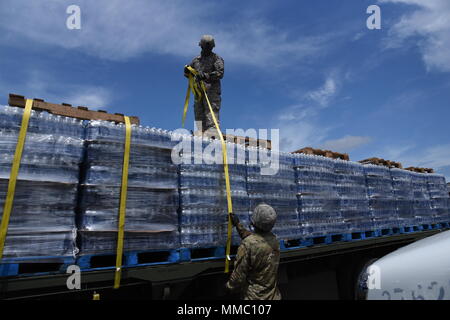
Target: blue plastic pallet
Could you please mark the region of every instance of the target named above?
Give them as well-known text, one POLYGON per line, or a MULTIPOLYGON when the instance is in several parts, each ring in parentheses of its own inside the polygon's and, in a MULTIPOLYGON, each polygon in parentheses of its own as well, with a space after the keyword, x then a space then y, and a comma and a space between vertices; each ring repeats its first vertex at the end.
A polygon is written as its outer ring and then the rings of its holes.
POLYGON ((401 229, 398 227, 394 227, 396 228, 390 228, 376 229, 375 231, 378 235, 379 236, 391 236, 399 234, 401 234, 401 229))
MULTIPOLYGON (((130 267, 158 265, 177 263, 180 261, 180 252, 176 249, 171 249, 167 250, 156 250, 132 251, 124 252, 122 262, 122 268, 130 267)), ((97 254, 81 255, 76 258, 76 263, 80 268, 82 270, 101 270, 115 268, 116 259, 116 255, 114 252, 109 254, 97 254)))
POLYGON ((423 231, 430 230, 439 229, 439 224, 422 224, 421 226, 423 231))
POLYGON ((53 274, 60 273, 66 273, 68 267, 75 264, 75 257, 47 256, 38 256, 36 257, 6 258, 2 258, 0 266, 0 277, 21 276, 32 276, 53 274))
POLYGON ((417 225, 415 226, 406 226, 400 227, 400 233, 405 234, 405 233, 409 233, 418 232, 423 230, 422 226, 417 225))
POLYGON ((308 246, 321 245, 326 244, 330 244, 340 242, 349 241, 349 235, 347 234, 329 234, 327 235, 319 236, 307 237, 303 239, 303 245, 308 246))
MULTIPOLYGON (((211 246, 213 247, 197 248, 180 248, 180 261, 184 262, 195 261, 211 260, 218 259, 224 259, 225 257, 226 248, 223 246, 211 246)), ((232 246, 231 252, 230 256, 234 256, 237 248, 237 246, 232 246)))
POLYGON ((290 250, 302 248, 310 246, 314 245, 313 244, 310 240, 304 239, 293 239, 289 240, 280 240, 280 250, 282 251, 286 250, 290 250))
POLYGON ((450 223, 446 222, 442 223, 440 223, 442 229, 446 229, 450 228, 450 223))
POLYGON ((379 236, 378 232, 375 230, 369 230, 365 231, 359 231, 353 232, 348 234, 348 241, 354 241, 370 239, 379 236))

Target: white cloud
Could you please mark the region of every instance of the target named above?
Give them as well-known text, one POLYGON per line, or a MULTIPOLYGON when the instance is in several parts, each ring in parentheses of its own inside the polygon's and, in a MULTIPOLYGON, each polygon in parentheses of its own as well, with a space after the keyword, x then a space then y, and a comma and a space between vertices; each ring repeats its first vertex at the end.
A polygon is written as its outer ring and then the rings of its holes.
POLYGON ((312 91, 307 94, 307 98, 317 103, 322 107, 327 107, 329 103, 331 98, 336 94, 337 88, 336 82, 333 75, 329 75, 322 87, 316 90, 312 91))
POLYGON ((74 92, 67 97, 67 101, 73 105, 78 106, 87 106, 92 109, 100 109, 104 110, 108 108, 108 105, 111 101, 111 95, 110 91, 104 88, 100 87, 79 87, 75 88, 74 92))
POLYGON ((331 149, 332 151, 343 152, 347 153, 355 149, 372 141, 372 137, 362 136, 355 136, 347 135, 339 139, 329 140, 325 141, 321 146, 325 149, 331 149))
POLYGON ((92 55, 114 60, 125 60, 146 53, 166 54, 188 58, 198 53, 200 49, 196 46, 201 35, 207 33, 216 36, 217 51, 229 61, 264 67, 270 63, 271 68, 300 61, 304 62, 305 57, 320 54, 327 43, 325 36, 313 37, 301 37, 286 31, 276 29, 267 21, 238 9, 232 10, 222 6, 218 2, 193 1, 155 1, 136 0, 132 1, 114 0, 77 0, 82 16, 81 30, 67 30, 65 23, 67 16, 65 10, 73 1, 46 0, 45 4, 39 1, 17 0, 1 1, 0 8, 0 31, 3 31, 3 38, 20 38, 16 43, 23 42, 23 38, 47 45, 79 50, 92 55), (223 20, 223 14, 229 15, 229 19, 223 20))
POLYGON ((276 123, 274 127, 280 129, 280 149, 287 152, 294 151, 307 146, 317 146, 326 138, 329 128, 321 127, 314 118, 308 118, 301 120, 294 119, 288 121, 279 119, 276 123))
MULTIPOLYGON (((442 144, 424 148, 412 144, 410 145, 391 146, 384 148, 381 152, 377 153, 382 157, 390 160, 402 162, 403 167, 419 167, 432 168, 439 172, 443 172, 450 168, 450 144, 442 144)), ((447 175, 447 181, 450 181, 450 175, 447 175)))
POLYGON ((274 127, 280 129, 280 148, 285 151, 293 151, 308 146, 318 146, 323 142, 331 128, 325 127, 317 122, 317 117, 320 110, 328 107, 338 92, 337 77, 337 72, 331 72, 326 77, 323 84, 318 88, 309 91, 301 95, 298 99, 298 103, 281 109, 274 123, 274 127))
POLYGON ((418 36, 423 40, 416 41, 422 53, 422 56, 428 70, 433 70, 446 72, 450 72, 450 9, 450 1, 446 0, 429 0, 425 1, 419 0, 378 0, 383 3, 398 3, 412 5, 416 6, 416 10, 409 14, 403 15, 400 19, 391 29, 389 33, 390 37, 387 43, 387 47, 398 47, 404 44, 406 39, 418 36))

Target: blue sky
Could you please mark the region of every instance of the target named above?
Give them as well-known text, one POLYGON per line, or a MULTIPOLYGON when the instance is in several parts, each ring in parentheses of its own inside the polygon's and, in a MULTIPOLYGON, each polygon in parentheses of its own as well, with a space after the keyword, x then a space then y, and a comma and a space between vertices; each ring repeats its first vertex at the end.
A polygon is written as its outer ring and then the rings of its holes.
MULTIPOLYGON (((180 128, 183 102, 187 84, 182 72, 183 66, 199 53, 198 41, 202 34, 213 34, 216 39, 215 51, 225 59, 221 116, 223 128, 280 128, 282 150, 291 151, 307 146, 326 148, 349 153, 352 161, 375 156, 402 162, 406 166, 433 167, 450 178, 450 145, 449 132, 450 107, 450 2, 446 0, 386 0, 228 1, 61 0, 34 1, 18 0, 1 0, 0 5, 0 104, 7 104, 7 93, 16 93, 53 102, 63 102, 139 116, 143 125, 172 129, 180 128), (73 3, 81 7, 81 30, 67 30, 66 25, 66 8, 73 3), (367 6, 377 4, 381 9, 381 30, 370 30, 366 28, 367 6)), ((187 120, 188 128, 193 128, 192 106, 187 120)))

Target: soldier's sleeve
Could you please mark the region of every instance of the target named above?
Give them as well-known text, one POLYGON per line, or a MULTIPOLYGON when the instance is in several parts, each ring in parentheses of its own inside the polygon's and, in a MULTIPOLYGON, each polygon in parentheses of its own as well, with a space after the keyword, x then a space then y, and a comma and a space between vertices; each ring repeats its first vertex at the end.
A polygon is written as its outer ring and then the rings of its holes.
POLYGON ((193 68, 196 69, 196 65, 198 60, 198 57, 194 57, 190 63, 188 65, 193 68))
POLYGON ((214 63, 214 71, 209 74, 210 79, 213 80, 219 80, 223 78, 224 72, 224 61, 221 57, 217 57, 216 61, 214 63))
POLYGON ((237 255, 236 256, 235 267, 226 286, 230 290, 235 291, 242 287, 247 281, 247 275, 249 271, 249 259, 248 255, 249 253, 245 246, 246 245, 241 244, 238 249, 237 255))
POLYGON ((251 232, 246 229, 241 223, 239 223, 236 225, 236 229, 241 239, 245 239, 247 236, 251 235, 251 232))

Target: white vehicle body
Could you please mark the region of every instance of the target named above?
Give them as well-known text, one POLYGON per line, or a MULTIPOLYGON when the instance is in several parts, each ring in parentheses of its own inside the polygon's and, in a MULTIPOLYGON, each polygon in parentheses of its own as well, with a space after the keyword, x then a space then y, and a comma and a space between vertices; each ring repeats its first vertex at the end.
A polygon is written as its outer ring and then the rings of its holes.
POLYGON ((367 275, 367 300, 450 300, 450 231, 445 231, 413 243, 397 250, 387 255, 373 263, 366 269, 367 275))

